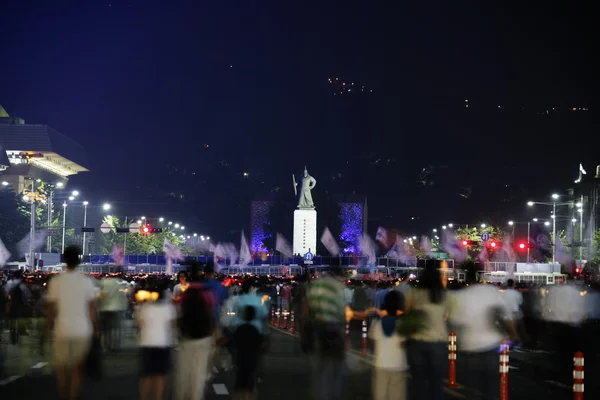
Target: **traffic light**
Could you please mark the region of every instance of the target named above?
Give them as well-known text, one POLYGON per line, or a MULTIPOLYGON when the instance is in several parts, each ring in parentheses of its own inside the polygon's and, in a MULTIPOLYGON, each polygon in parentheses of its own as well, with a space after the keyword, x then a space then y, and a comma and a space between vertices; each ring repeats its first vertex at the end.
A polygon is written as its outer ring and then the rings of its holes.
POLYGON ((470 240, 464 239, 461 242, 461 244, 465 247, 467 247, 473 245, 474 242, 470 240))
POLYGON ((145 235, 147 234, 162 233, 162 228, 152 228, 152 227, 148 225, 144 225, 140 230, 140 234, 141 233, 145 235))
POLYGON ((500 247, 499 243, 495 241, 489 241, 487 244, 488 247, 492 249, 495 249, 500 247))
POLYGON ((520 250, 524 250, 533 248, 533 246, 530 242, 526 241, 521 241, 517 243, 517 248, 520 250))
POLYGON ((582 270, 578 267, 576 267, 575 270, 575 274, 579 274, 581 271, 582 270))

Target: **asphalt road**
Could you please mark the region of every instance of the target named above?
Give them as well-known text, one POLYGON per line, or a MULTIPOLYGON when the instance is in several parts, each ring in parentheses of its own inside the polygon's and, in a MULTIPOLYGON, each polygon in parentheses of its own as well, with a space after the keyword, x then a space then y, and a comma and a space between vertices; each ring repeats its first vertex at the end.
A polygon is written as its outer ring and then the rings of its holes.
MULTIPOLYGON (((26 337, 20 346, 7 345, 7 333, 3 333, 0 349, 4 363, 4 373, 0 379, 0 399, 57 399, 52 372, 52 364, 48 347, 45 355, 40 355, 37 351, 35 336, 26 337)), ((259 399, 274 399, 304 400, 309 398, 310 379, 308 358, 300 351, 297 339, 289 333, 271 329, 272 341, 270 352, 264 361, 263 379, 259 386, 259 399)), ((550 400, 572 398, 572 376, 559 371, 557 354, 548 352, 521 350, 511 352, 509 380, 511 400, 530 400, 535 396, 550 400)), ((134 335, 130 333, 126 340, 126 348, 119 353, 106 355, 104 361, 104 377, 99 381, 87 381, 83 399, 130 399, 138 397, 138 361, 134 335)), ((346 386, 348 399, 370 399, 371 371, 371 356, 360 357, 360 329, 353 329, 352 348, 348 355, 346 386)), ((218 368, 213 380, 207 387, 207 400, 229 398, 233 382, 231 374, 218 368)), ((586 398, 600 398, 600 385, 594 384, 600 357, 588 355, 586 359, 586 398)), ((446 391, 447 399, 467 399, 475 397, 469 388, 462 386, 456 389, 446 391)), ((459 352, 457 367, 458 383, 464 382, 465 371, 461 366, 459 352)), ((167 394, 173 387, 169 384, 167 394)))

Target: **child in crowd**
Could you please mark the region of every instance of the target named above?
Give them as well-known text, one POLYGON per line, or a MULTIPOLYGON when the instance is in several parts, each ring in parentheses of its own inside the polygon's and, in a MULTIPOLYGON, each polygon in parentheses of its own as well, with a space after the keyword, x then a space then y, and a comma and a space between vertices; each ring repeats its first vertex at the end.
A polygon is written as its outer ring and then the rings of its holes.
POLYGON ((405 338, 397 334, 396 329, 396 324, 400 310, 401 298, 399 293, 395 291, 391 291, 384 297, 383 306, 382 318, 374 322, 369 331, 369 338, 374 341, 375 351, 373 380, 372 387, 374 400, 403 400, 407 398, 407 387, 406 383, 408 366, 405 349, 405 338))
POLYGON ((140 330, 140 355, 141 369, 140 392, 140 400, 154 399, 158 400, 163 398, 165 378, 171 369, 171 352, 173 344, 173 331, 176 326, 177 314, 175 307, 172 302, 166 299, 166 291, 162 288, 157 288, 155 292, 159 295, 156 301, 146 301, 139 306, 138 323, 140 330))

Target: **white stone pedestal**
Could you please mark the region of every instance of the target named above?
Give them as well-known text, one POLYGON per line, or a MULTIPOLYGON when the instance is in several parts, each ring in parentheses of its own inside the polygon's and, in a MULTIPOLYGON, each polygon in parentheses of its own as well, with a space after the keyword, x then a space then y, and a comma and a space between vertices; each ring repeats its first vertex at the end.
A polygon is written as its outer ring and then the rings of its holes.
POLYGON ((293 251, 294 255, 299 254, 303 256, 310 251, 313 255, 316 254, 317 238, 317 212, 313 209, 298 209, 294 211, 293 251))

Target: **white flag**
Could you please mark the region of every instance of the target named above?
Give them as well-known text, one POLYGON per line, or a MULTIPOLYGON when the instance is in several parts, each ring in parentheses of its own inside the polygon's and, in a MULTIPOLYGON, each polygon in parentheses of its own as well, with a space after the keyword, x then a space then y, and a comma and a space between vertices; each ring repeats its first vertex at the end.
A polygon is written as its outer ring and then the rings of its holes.
POLYGON ((333 257, 338 257, 340 254, 340 250, 339 246, 336 241, 331 232, 326 226, 325 228, 322 235, 321 240, 322 243, 333 257))
POLYGON ((361 252, 363 256, 368 256, 368 262, 367 260, 368 265, 374 265, 376 262, 376 251, 375 242, 366 234, 364 234, 361 240, 361 252))
POLYGON ((380 243, 386 248, 388 248, 388 236, 387 231, 384 227, 379 227, 377 231, 375 240, 380 243))
POLYGON ((243 230, 241 236, 240 258, 240 265, 243 266, 247 266, 252 260, 252 258, 248 243, 245 236, 243 230))
POLYGON ((421 243, 421 249, 425 256, 430 257, 432 256, 432 249, 430 239, 426 236, 422 236, 421 243))
MULTIPOLYGON (((32 247, 34 252, 38 252, 44 245, 46 241, 47 233, 46 228, 41 230, 37 230, 34 234, 34 238, 32 247)), ((24 238, 18 243, 17 248, 20 254, 29 255, 31 238, 31 233, 28 233, 25 238, 24 238)))
POLYGON ((0 267, 3 267, 5 264, 9 259, 11 255, 11 254, 6 248, 3 243, 1 239, 0 240, 0 267))
POLYGON ((163 249, 166 258, 175 261, 183 259, 183 256, 178 246, 177 246, 172 243, 166 238, 165 237, 163 244, 163 249))
POLYGON ((451 230, 447 229, 443 231, 442 242, 442 247, 449 255, 453 259, 457 262, 464 262, 467 258, 467 250, 459 241, 451 230))
POLYGON ((559 238, 558 237, 554 239, 555 245, 555 261, 561 264, 561 265, 570 266, 573 260, 571 256, 568 253, 566 249, 559 238))
POLYGON ((293 252, 291 247, 289 243, 284 237, 281 233, 277 233, 276 240, 276 251, 280 252, 283 255, 287 257, 291 257, 293 256, 293 252))

